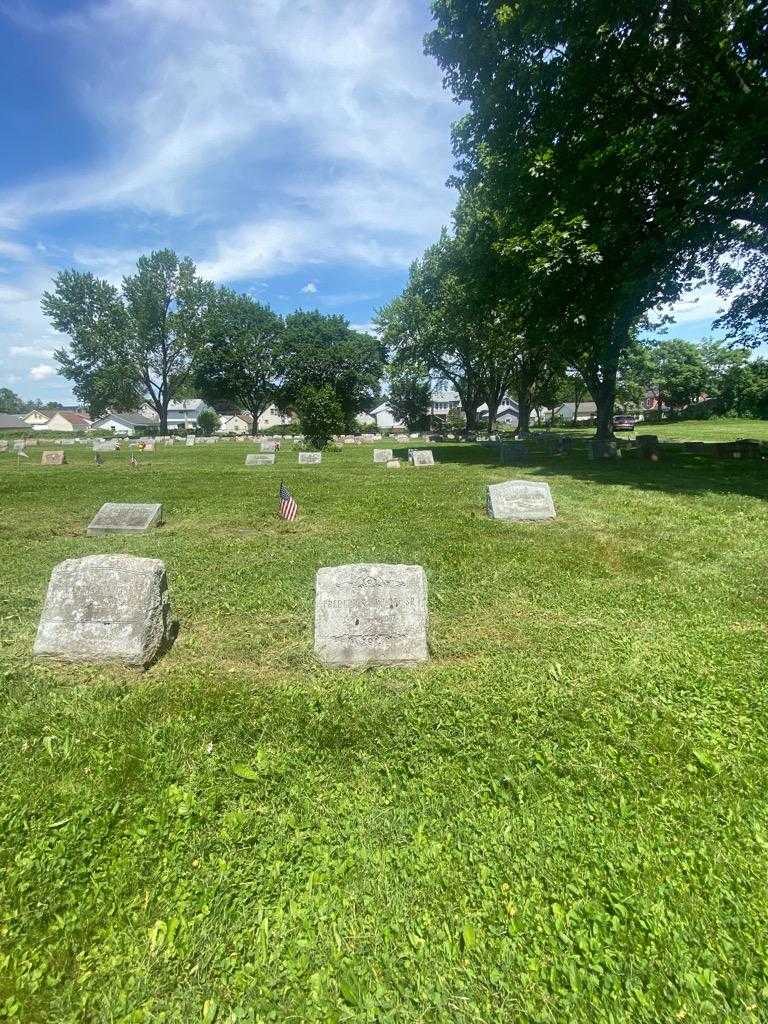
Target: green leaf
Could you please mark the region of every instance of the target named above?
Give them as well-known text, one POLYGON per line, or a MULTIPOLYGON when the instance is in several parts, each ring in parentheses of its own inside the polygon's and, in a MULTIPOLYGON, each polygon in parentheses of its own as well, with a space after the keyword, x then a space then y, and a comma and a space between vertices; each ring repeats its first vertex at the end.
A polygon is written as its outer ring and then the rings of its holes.
POLYGON ((232 767, 232 773, 239 777, 251 781, 256 781, 260 779, 260 774, 256 770, 245 764, 239 764, 232 767))

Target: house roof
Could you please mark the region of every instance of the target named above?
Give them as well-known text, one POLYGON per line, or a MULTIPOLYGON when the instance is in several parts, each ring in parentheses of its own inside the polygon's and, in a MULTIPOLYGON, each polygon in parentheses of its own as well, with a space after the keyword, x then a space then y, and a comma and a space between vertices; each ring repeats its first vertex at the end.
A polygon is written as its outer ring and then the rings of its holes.
POLYGON ((90 426, 91 422, 87 417, 79 413, 66 410, 52 410, 49 420, 55 416, 58 415, 75 426, 82 427, 84 428, 90 426))
POLYGON ((192 398, 190 399, 173 402, 168 409, 168 415, 173 413, 182 415, 188 413, 199 411, 205 406, 204 400, 200 398, 192 398))
POLYGON ((94 421, 93 426, 98 428, 99 424, 108 420, 116 420, 123 423, 127 426, 157 426, 155 421, 133 411, 128 413, 114 413, 106 414, 94 421))
POLYGON ((13 414, 8 414, 0 413, 0 429, 27 429, 28 425, 20 416, 13 414))

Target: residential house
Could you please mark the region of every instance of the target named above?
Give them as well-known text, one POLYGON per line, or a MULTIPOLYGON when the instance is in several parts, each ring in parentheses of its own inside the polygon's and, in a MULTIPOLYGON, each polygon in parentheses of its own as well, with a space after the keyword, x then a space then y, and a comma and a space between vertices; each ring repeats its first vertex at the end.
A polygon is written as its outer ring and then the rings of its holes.
POLYGON ((95 430, 110 431, 116 435, 123 436, 133 436, 139 431, 144 432, 150 429, 157 429, 158 421, 137 413, 108 413, 93 422, 91 428, 95 430))
POLYGON ((405 429, 405 424, 396 418, 387 402, 383 402, 370 411, 366 418, 362 415, 356 417, 366 423, 371 422, 375 423, 378 430, 391 429, 405 429))
POLYGON ((86 431, 91 428, 91 420, 81 413, 65 410, 56 410, 42 427, 36 427, 32 429, 42 429, 47 431, 68 432, 75 432, 86 431))
POLYGON ((35 430, 46 429, 45 426, 52 414, 51 410, 45 411, 37 409, 24 414, 22 418, 28 426, 35 430))
POLYGON ((452 410, 461 408, 461 402, 459 396, 455 391, 447 390, 441 390, 433 393, 429 411, 432 416, 438 416, 446 418, 452 410))
POLYGON ((566 402, 554 411, 556 416, 568 423, 577 422, 583 422, 592 420, 596 417, 597 411, 596 403, 591 400, 586 400, 579 403, 577 408, 574 402, 566 402))
POLYGON ((294 422, 294 417, 289 413, 283 413, 278 410, 276 406, 272 405, 265 410, 259 418, 258 425, 258 430, 269 430, 281 426, 286 426, 294 422))
POLYGON ((220 425, 217 431, 218 434, 233 434, 238 435, 251 433, 252 417, 246 413, 237 413, 229 415, 220 415, 220 425))

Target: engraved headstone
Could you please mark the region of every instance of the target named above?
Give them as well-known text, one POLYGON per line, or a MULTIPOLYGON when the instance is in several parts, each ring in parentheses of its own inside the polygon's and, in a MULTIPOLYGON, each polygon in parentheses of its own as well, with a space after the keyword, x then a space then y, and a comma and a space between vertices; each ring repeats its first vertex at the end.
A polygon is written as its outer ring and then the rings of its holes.
POLYGON ((127 503, 105 503, 96 514, 86 530, 87 536, 97 536, 110 533, 125 534, 142 534, 159 525, 162 521, 162 505, 158 503, 147 504, 127 503))
POLYGON ((115 452, 115 441, 111 439, 95 439, 93 443, 93 449, 94 453, 98 453, 115 452))
POLYGON ((50 657, 72 662, 119 662, 135 668, 145 668, 171 640, 170 604, 164 562, 155 559, 109 554, 70 559, 58 564, 52 573, 33 651, 35 656, 50 657))
POLYGON ((428 614, 426 577, 422 567, 414 565, 356 564, 318 569, 316 580, 315 629, 315 653, 320 661, 330 666, 363 667, 370 665, 408 665, 428 660, 427 633, 428 614))
POLYGON ((393 459, 393 449, 375 449, 373 451, 373 461, 375 464, 386 463, 393 459))
POLYGON ((265 440, 261 442, 261 451, 264 453, 275 453, 276 449, 276 442, 273 440, 265 440))
POLYGON ((62 451, 52 452, 54 451, 42 451, 41 464, 47 466, 60 466, 66 463, 65 453, 62 451))
POLYGON ((245 460, 245 465, 248 467, 266 465, 271 465, 275 463, 275 454, 263 453, 261 454, 247 454, 245 460))
POLYGON ((387 469, 401 469, 401 464, 400 459, 391 459, 387 461, 386 466, 387 469))
POLYGON ((490 518, 517 521, 544 521, 554 519, 556 515, 549 485, 544 482, 521 480, 512 480, 487 486, 487 511, 490 518))
POLYGON ((313 465, 320 464, 322 460, 322 453, 318 452, 300 452, 298 456, 298 463, 301 465, 313 465))
POLYGON ((411 460, 414 467, 419 467, 434 466, 434 461, 433 454, 431 450, 416 449, 411 452, 411 460))

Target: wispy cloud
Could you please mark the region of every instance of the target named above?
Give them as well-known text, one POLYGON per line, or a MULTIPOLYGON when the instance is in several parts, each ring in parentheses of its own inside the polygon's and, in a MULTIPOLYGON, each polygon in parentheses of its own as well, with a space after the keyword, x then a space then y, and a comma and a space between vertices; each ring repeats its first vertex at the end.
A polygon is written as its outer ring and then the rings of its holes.
POLYGON ((29 369, 29 378, 33 381, 38 382, 43 381, 56 376, 57 372, 56 367, 48 364, 40 364, 29 369))

